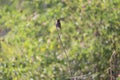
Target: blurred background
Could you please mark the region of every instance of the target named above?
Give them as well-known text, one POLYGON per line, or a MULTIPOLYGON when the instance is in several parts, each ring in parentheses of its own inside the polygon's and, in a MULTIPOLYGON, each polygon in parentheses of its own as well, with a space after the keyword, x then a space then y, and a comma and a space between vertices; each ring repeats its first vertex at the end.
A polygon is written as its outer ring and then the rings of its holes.
POLYGON ((72 77, 72 80, 120 80, 119 76, 120 72, 120 14, 120 0, 0 0, 0 80, 70 80, 72 77), (60 19, 58 18, 62 18, 61 24, 62 28, 60 33, 62 42, 66 48, 69 59, 69 62, 67 62, 67 58, 64 53, 64 50, 62 46, 58 37, 58 32, 55 27, 56 19, 60 19), (69 68, 67 64, 70 64, 70 69, 72 74, 71 76, 69 72, 69 68))

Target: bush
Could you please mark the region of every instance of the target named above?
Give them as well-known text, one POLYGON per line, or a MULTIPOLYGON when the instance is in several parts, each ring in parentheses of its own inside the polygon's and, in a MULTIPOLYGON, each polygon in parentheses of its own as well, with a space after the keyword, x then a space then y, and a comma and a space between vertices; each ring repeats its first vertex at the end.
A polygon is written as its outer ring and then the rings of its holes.
POLYGON ((0 0, 0 22, 1 26, 0 29, 0 34, 2 34, 1 30, 11 29, 7 34, 1 37, 0 50, 0 79, 3 80, 68 80, 68 78, 75 78, 85 80, 106 80, 116 78, 120 71, 120 60, 119 62, 120 54, 120 36, 119 38, 120 32, 120 16, 120 9, 119 11, 120 5, 120 1, 118 0, 111 1, 107 0, 107 1, 103 0, 99 1, 85 0, 75 0, 71 1, 63 0, 33 0, 29 1, 19 0, 21 1, 15 0, 6 1, 4 0, 0 0), (61 23, 63 28, 59 31, 63 45, 60 43, 60 39, 58 37, 58 31, 56 31, 55 24, 56 19, 60 19, 58 18, 62 18, 61 23), (66 49, 69 61, 64 53, 66 49), (70 75, 69 68, 71 69, 72 75, 70 75))

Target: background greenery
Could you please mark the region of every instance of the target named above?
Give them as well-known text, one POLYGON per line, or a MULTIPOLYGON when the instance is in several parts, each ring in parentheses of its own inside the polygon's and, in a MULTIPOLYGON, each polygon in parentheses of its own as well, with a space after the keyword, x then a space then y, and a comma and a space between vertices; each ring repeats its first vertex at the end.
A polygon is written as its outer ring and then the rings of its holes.
POLYGON ((70 77, 81 76, 83 80, 108 80, 110 76, 109 76, 110 58, 114 51, 117 55, 116 58, 117 60, 115 73, 119 73, 120 71, 120 14, 120 0, 0 0, 0 29, 11 28, 11 31, 6 35, 0 38, 1 39, 0 44, 0 80, 66 80, 70 77), (64 49, 62 47, 58 38, 58 35, 55 27, 55 23, 57 18, 63 18, 62 22, 62 28, 61 30, 62 34, 61 38, 68 52, 70 68, 72 72, 72 76, 70 76, 69 72, 69 68, 67 65, 66 57, 64 53, 64 49))

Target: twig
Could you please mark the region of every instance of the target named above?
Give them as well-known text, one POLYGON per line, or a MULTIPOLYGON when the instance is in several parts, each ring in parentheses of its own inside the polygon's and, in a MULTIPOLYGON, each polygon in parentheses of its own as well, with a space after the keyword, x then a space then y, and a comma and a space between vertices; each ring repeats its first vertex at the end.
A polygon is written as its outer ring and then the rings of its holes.
POLYGON ((72 76, 72 72, 71 71, 69 62, 69 58, 67 54, 67 50, 62 41, 60 35, 58 28, 56 26, 57 33, 58 31, 58 36, 60 41, 65 54, 67 58, 68 65, 70 74, 70 76, 72 76))

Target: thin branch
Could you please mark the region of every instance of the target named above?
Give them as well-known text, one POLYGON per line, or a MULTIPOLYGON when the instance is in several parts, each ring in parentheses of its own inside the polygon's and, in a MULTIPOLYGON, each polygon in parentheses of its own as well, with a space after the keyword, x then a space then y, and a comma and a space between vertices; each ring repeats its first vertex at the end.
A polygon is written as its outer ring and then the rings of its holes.
POLYGON ((68 65, 70 73, 70 76, 72 76, 72 72, 71 71, 69 62, 69 58, 67 54, 67 50, 62 41, 60 35, 58 28, 56 26, 57 33, 58 31, 58 36, 60 41, 65 54, 67 58, 68 65))

